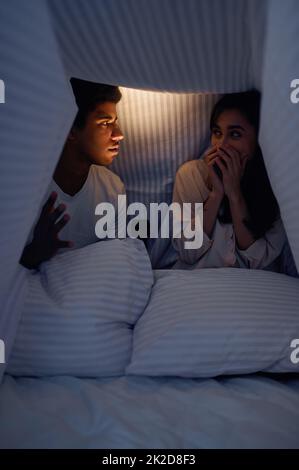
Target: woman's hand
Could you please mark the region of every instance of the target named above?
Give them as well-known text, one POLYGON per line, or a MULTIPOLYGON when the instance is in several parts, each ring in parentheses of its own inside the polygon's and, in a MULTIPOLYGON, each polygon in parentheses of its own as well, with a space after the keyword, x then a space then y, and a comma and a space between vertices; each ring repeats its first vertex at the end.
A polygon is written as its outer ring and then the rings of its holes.
POLYGON ((224 195, 224 188, 223 184, 221 180, 215 171, 214 166, 215 162, 216 164, 216 159, 218 155, 218 150, 215 146, 208 150, 204 156, 204 160, 207 166, 208 166, 209 174, 210 181, 212 186, 211 190, 217 197, 222 199, 224 195))
POLYGON ((67 241, 63 241, 58 238, 58 234, 64 226, 68 223, 70 216, 67 214, 60 218, 66 208, 65 204, 61 204, 54 208, 54 204, 57 198, 57 193, 52 193, 44 205, 37 223, 35 227, 32 242, 24 248, 20 262, 24 266, 29 269, 35 269, 44 261, 49 259, 55 255, 59 248, 65 248, 73 246, 72 242, 67 241))
POLYGON ((239 152, 231 146, 227 144, 223 144, 218 150, 215 159, 215 161, 222 173, 222 179, 223 183, 224 191, 229 200, 239 197, 241 193, 241 179, 243 175, 248 157, 247 155, 241 156, 239 152))

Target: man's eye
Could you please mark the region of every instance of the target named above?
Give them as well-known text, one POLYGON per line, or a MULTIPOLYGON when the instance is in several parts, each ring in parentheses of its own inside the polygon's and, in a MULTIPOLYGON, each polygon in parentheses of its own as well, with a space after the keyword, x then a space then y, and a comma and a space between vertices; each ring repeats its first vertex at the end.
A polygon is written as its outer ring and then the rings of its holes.
POLYGON ((99 124, 104 127, 108 127, 109 123, 110 122, 103 122, 99 124))

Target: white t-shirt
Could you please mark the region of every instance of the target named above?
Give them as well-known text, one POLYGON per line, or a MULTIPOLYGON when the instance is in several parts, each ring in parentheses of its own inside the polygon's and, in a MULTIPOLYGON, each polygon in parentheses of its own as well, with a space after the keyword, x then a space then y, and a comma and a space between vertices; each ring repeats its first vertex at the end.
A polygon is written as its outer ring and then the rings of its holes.
MULTIPOLYGON (((59 233, 59 239, 74 242, 73 250, 99 241, 100 241, 95 232, 95 225, 101 216, 95 215, 95 209, 98 204, 102 202, 109 202, 115 207, 115 224, 117 230, 118 204, 118 195, 125 195, 125 189, 124 185, 118 176, 103 166, 91 165, 87 178, 82 188, 76 194, 72 196, 63 192, 53 179, 52 179, 47 192, 41 204, 41 209, 48 198, 51 192, 55 191, 58 195, 56 200, 55 207, 61 203, 66 204, 66 209, 63 214, 70 214, 70 219, 63 229, 59 233)), ((29 239, 32 240, 33 231, 40 214, 40 210, 33 226, 29 239)), ((108 225, 107 232, 111 233, 108 225)), ((126 220, 123 216, 119 220, 126 220)), ((61 248, 60 252, 65 251, 61 248)))
MULTIPOLYGON (((217 219, 210 239, 204 232, 203 235, 203 243, 200 249, 185 249, 184 244, 186 240, 182 234, 182 238, 173 238, 173 245, 179 255, 179 260, 173 267, 179 269, 209 268, 216 267, 235 267, 261 269, 277 270, 276 262, 286 241, 286 234, 280 217, 278 218, 270 229, 245 250, 238 249, 235 234, 232 223, 222 223, 217 219)), ((191 160, 181 166, 178 171, 176 176, 173 195, 173 201, 181 204, 185 202, 193 203, 198 202, 204 203, 209 196, 210 191, 207 184, 208 176, 208 168, 202 159, 198 160, 191 160)))

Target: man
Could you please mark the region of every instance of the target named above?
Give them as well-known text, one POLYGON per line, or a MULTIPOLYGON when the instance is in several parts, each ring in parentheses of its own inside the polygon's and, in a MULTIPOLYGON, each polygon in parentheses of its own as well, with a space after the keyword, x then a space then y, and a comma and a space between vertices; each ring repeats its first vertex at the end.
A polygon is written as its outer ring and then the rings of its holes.
POLYGON ((95 232, 96 217, 95 212, 96 205, 101 202, 111 202, 117 209, 117 198, 119 194, 125 194, 124 186, 119 177, 106 168, 118 154, 120 143, 123 137, 117 121, 116 105, 121 98, 120 90, 114 86, 97 84, 73 78, 71 83, 78 107, 78 112, 57 165, 48 191, 46 196, 47 200, 43 207, 31 236, 31 240, 24 249, 20 263, 29 269, 37 269, 42 262, 49 259, 56 254, 59 249, 72 247, 79 248, 98 241, 95 232), (67 207, 68 213, 64 213, 67 207), (59 205, 55 206, 57 200, 59 205), (58 238, 59 234, 63 239, 58 238))

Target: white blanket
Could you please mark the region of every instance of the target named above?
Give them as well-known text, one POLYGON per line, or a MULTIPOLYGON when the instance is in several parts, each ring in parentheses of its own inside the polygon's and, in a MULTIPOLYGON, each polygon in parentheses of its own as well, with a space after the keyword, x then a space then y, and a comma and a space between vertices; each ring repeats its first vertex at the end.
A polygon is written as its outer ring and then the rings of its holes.
POLYGON ((298 430, 299 426, 299 379, 292 378, 281 381, 262 376, 248 376, 216 379, 193 379, 125 377, 92 380, 67 377, 55 377, 46 379, 14 378, 6 375, 0 389, 0 448, 9 448, 177 448, 299 448, 298 430))

